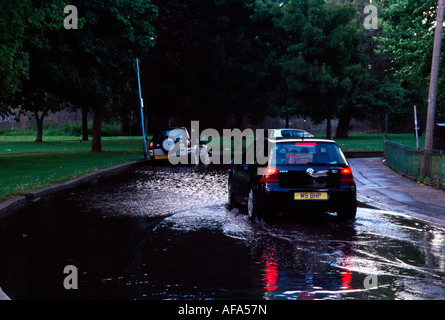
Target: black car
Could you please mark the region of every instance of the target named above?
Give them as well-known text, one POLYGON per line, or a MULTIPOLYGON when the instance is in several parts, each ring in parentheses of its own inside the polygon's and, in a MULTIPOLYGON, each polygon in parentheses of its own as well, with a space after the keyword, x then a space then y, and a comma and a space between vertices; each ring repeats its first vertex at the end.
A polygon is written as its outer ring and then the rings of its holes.
POLYGON ((354 219, 356 215, 357 204, 356 197, 356 187, 350 166, 338 145, 334 141, 318 139, 306 138, 305 139, 279 140, 269 140, 269 148, 261 149, 268 151, 267 158, 269 159, 266 165, 261 165, 254 161, 250 163, 235 164, 230 172, 228 182, 229 204, 231 210, 236 204, 241 204, 247 207, 248 214, 251 219, 260 218, 266 218, 270 213, 278 211, 285 212, 337 212, 337 217, 343 220, 354 219))

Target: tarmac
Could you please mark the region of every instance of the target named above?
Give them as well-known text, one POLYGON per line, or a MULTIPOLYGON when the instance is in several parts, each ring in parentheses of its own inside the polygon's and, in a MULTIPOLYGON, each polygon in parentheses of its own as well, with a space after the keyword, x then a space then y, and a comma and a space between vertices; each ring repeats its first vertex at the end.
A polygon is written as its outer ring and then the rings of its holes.
POLYGON ((374 157, 370 158, 354 158, 348 160, 353 171, 353 175, 357 186, 357 197, 359 205, 402 214, 412 217, 412 218, 443 227, 445 226, 445 191, 430 187, 396 173, 387 165, 382 157, 374 157))
MULTIPOLYGON (((445 191, 424 185, 398 174, 386 165, 382 157, 371 157, 367 158, 348 158, 357 187, 357 198, 360 206, 398 213, 428 223, 445 227, 445 191)), ((14 211, 30 202, 37 201, 42 197, 104 177, 119 174, 131 167, 141 165, 142 161, 119 165, 52 186, 4 201, 0 203, 0 217, 14 211)), ((0 289, 0 300, 9 300, 9 297, 0 289)))

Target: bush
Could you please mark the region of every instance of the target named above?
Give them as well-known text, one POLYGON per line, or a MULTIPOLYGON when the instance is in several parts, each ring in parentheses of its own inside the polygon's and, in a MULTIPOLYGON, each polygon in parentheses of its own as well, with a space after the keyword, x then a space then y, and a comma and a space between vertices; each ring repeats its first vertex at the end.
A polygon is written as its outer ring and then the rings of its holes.
MULTIPOLYGON (((58 130, 58 134, 54 135, 71 136, 81 136, 82 132, 82 126, 81 122, 68 122, 59 126, 58 130)), ((114 122, 102 122, 102 136, 118 136, 123 135, 122 124, 114 120, 114 122)), ((93 122, 89 120, 87 128, 88 135, 92 135, 93 122)), ((48 133, 52 133, 49 130, 48 133)), ((52 134, 47 134, 50 135, 52 134)))

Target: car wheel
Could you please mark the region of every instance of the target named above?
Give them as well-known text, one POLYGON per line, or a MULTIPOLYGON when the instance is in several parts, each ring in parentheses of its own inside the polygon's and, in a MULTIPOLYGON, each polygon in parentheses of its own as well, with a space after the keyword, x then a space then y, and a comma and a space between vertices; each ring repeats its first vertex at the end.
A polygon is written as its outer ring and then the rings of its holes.
POLYGON ((341 221, 353 220, 356 218, 357 206, 357 202, 355 197, 352 202, 348 207, 338 211, 337 214, 338 219, 341 221))
POLYGON ((229 179, 228 186, 228 209, 230 210, 234 209, 235 205, 235 201, 233 195, 233 187, 231 179, 229 179))
POLYGON ((248 206, 247 211, 249 219, 253 221, 261 218, 260 209, 257 201, 257 197, 253 189, 251 188, 249 192, 248 201, 248 206))

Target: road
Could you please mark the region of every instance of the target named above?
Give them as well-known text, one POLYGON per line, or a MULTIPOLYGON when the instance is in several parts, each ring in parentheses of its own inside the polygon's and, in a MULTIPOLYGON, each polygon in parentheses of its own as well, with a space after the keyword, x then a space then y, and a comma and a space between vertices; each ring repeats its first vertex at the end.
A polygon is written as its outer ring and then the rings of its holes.
POLYGON ((445 228, 416 220, 402 212, 384 211, 362 207, 358 209, 356 222, 342 224, 329 214, 315 216, 309 212, 293 217, 282 217, 267 223, 249 221, 242 208, 230 211, 226 208, 228 168, 160 166, 145 166, 130 171, 118 178, 110 178, 95 184, 61 193, 45 199, 0 220, 0 286, 11 299, 127 299, 150 300, 173 299, 246 299, 290 300, 303 299, 445 299, 445 228), (62 271, 68 265, 74 266, 78 272, 76 280, 77 289, 68 290, 63 286, 68 275, 62 271))

